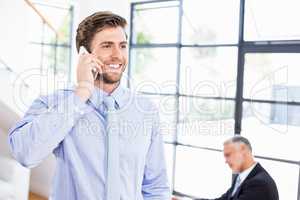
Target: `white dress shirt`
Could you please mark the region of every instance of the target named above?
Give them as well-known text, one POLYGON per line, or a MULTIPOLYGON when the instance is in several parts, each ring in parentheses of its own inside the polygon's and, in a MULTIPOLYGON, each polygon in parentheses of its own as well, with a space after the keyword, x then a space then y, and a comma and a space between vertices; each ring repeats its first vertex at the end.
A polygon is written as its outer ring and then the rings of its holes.
POLYGON ((239 176, 241 181, 240 184, 240 186, 243 182, 251 172, 253 170, 257 163, 255 162, 252 166, 242 172, 240 172, 238 176, 239 176))

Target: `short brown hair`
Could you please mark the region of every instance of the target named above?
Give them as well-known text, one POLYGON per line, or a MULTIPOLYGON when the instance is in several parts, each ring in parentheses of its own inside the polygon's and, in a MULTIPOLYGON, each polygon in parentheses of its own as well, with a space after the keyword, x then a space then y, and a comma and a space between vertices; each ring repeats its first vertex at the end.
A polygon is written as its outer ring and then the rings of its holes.
POLYGON ((119 26, 125 29, 127 22, 124 18, 109 11, 99 11, 89 16, 82 21, 79 25, 77 29, 76 40, 76 47, 78 52, 80 47, 80 46, 84 46, 89 52, 90 50, 90 44, 95 34, 100 31, 106 28, 111 27, 117 27, 119 26))

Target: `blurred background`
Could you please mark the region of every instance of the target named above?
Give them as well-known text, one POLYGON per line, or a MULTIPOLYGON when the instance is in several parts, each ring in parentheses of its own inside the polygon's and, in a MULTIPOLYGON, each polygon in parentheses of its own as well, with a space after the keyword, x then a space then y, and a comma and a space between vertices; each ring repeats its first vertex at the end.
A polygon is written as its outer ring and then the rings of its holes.
POLYGON ((75 82, 75 72, 77 57, 75 46, 75 36, 78 23, 87 16, 99 10, 110 10, 128 19, 129 49, 130 61, 122 82, 126 86, 152 99, 160 109, 161 126, 164 142, 169 178, 173 195, 187 198, 212 198, 221 195, 230 186, 232 177, 231 171, 225 163, 222 152, 223 140, 235 134, 240 134, 248 138, 252 144, 256 159, 266 168, 277 183, 280 199, 289 200, 300 200, 300 31, 300 0, 294 0, 162 0, 143 1, 131 0, 0 0, 0 189, 0 200, 12 199, 25 200, 30 193, 29 199, 46 199, 50 192, 51 183, 55 167, 55 158, 51 156, 39 166, 30 170, 21 167, 10 155, 7 143, 7 133, 9 128, 22 117, 34 99, 43 94, 48 94, 59 88, 63 88, 75 82))

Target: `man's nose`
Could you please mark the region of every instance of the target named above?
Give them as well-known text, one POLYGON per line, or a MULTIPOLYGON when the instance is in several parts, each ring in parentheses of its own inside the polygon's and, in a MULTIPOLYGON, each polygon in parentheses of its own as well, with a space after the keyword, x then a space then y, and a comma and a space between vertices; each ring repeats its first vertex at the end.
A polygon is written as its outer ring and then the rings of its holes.
POLYGON ((118 59, 122 58, 122 56, 121 49, 117 47, 114 47, 112 50, 112 57, 115 58, 120 58, 118 59))

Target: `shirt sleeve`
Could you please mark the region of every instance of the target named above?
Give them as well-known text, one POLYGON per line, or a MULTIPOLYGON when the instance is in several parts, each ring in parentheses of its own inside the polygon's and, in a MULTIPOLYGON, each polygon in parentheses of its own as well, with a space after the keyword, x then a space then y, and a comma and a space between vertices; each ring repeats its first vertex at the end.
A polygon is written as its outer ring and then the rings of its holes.
POLYGON ((59 146, 60 143, 70 131, 78 119, 86 113, 87 109, 87 104, 81 101, 79 97, 73 92, 71 94, 55 95, 52 97, 41 97, 35 100, 22 119, 13 126, 9 131, 9 137, 8 137, 10 149, 13 155, 23 166, 31 168, 36 166, 59 146))
POLYGON ((155 113, 153 126, 151 143, 147 154, 146 163, 143 180, 142 189, 143 196, 145 200, 171 200, 170 194, 170 190, 167 175, 166 163, 165 160, 162 136, 159 129, 159 117, 158 112, 155 113))

